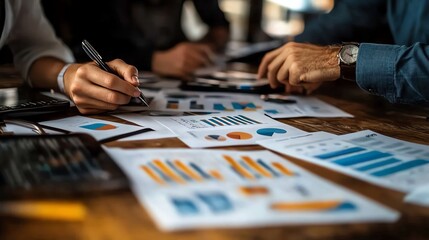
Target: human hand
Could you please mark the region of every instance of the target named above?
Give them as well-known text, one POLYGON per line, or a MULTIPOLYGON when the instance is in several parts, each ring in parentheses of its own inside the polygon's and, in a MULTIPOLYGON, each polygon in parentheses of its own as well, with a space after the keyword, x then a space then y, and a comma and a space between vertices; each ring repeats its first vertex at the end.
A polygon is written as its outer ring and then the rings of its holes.
POLYGON ((261 63, 258 70, 258 78, 267 77, 272 88, 277 88, 281 83, 285 85, 285 91, 288 93, 305 93, 309 94, 318 88, 324 82, 337 80, 340 76, 340 68, 338 64, 337 52, 338 54, 340 47, 334 46, 319 46, 308 44, 289 42, 283 46, 266 54, 261 63))
POLYGON ((139 91, 134 88, 138 85, 138 71, 134 66, 126 64, 123 60, 116 59, 107 63, 118 75, 118 76, 107 72, 98 67, 94 62, 83 64, 72 64, 67 70, 64 78, 65 92, 73 101, 78 109, 83 114, 94 114, 103 112, 109 110, 115 110, 121 105, 126 104, 130 101, 131 97, 136 97, 140 95, 139 91))
POLYGON ((201 67, 206 66, 211 64, 211 55, 213 55, 212 51, 208 45, 199 43, 188 43, 181 43, 170 49, 166 51, 154 53, 152 61, 152 70, 156 73, 162 75, 183 78, 181 79, 190 80, 192 75, 194 71, 201 67))

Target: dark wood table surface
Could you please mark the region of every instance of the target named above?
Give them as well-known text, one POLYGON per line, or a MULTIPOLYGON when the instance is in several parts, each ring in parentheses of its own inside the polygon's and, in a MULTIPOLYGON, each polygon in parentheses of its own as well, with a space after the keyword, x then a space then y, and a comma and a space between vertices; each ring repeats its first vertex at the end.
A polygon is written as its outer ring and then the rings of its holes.
MULTIPOLYGON (((401 218, 396 223, 369 223, 267 227, 235 229, 212 229, 196 230, 167 233, 159 231, 151 218, 129 190, 122 190, 98 196, 77 197, 74 199, 81 202, 88 208, 88 215, 83 221, 75 222, 64 222, 40 221, 7 217, 0 217, 0 239, 59 239, 63 240, 72 239, 98 239, 102 240, 115 239, 198 240, 248 240, 273 239, 429 239, 429 208, 421 207, 403 202, 404 194, 399 192, 376 186, 304 161, 288 158, 294 163, 311 171, 329 180, 333 181, 401 212, 401 218)), ((337 134, 343 134, 368 129, 396 138, 422 144, 429 144, 429 121, 423 118, 429 114, 428 108, 399 105, 393 105, 378 97, 368 95, 351 83, 343 82, 338 82, 322 87, 315 96, 354 115, 354 118, 307 118, 285 119, 279 120, 306 131, 325 131, 337 134)), ((110 146, 129 148, 187 148, 185 144, 176 138, 169 139, 122 142, 112 142, 105 145, 110 146)), ((229 147, 225 149, 244 150, 261 150, 260 146, 246 146, 242 147, 229 147)), ((98 116, 105 119, 122 121, 109 116, 102 115, 98 116)))

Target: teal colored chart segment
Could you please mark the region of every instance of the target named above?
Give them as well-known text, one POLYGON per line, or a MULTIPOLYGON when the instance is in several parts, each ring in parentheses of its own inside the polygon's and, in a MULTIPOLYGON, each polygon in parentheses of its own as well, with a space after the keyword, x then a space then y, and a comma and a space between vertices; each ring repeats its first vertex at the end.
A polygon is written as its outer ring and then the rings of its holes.
POLYGON ((271 137, 275 134, 283 134, 287 133, 287 131, 283 129, 277 128, 264 128, 257 130, 257 134, 265 136, 267 136, 271 137))

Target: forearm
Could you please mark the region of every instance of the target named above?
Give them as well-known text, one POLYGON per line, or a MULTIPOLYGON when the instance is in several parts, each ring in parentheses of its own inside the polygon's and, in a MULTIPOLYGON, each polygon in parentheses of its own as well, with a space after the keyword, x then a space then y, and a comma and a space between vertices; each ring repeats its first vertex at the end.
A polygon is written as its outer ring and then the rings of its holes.
POLYGON ((62 68, 65 64, 64 62, 56 58, 50 57, 41 57, 33 62, 30 68, 28 77, 30 82, 33 87, 38 88, 45 88, 54 89, 58 90, 57 77, 62 68))
POLYGON ((358 57, 356 75, 357 84, 363 89, 373 94, 383 96, 391 102, 400 103, 429 103, 429 71, 427 68, 427 62, 429 62, 429 45, 417 43, 412 46, 387 45, 375 44, 364 44, 360 46, 358 57))

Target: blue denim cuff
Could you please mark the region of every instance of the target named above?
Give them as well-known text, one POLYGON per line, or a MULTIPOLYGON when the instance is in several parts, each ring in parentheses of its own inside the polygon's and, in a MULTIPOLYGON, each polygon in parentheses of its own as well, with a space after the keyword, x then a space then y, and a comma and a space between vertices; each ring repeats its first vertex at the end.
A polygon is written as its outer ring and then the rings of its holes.
POLYGON ((356 81, 359 87, 372 94, 383 96, 392 102, 395 98, 395 87, 394 83, 395 75, 395 66, 397 55, 399 50, 399 46, 391 45, 361 43, 360 45, 356 68, 356 81))

